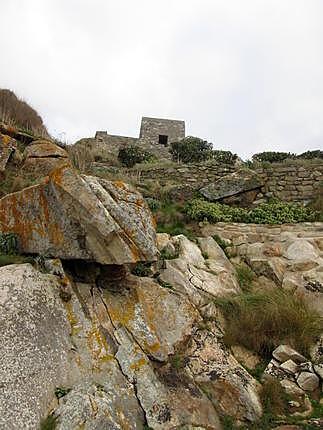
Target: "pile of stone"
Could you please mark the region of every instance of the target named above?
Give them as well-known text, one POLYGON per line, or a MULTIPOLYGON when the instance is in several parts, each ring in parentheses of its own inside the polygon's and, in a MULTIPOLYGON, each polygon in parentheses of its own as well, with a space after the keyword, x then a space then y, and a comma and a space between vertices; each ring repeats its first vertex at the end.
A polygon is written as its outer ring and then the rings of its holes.
POLYGON ((265 373, 275 377, 281 381, 288 380, 296 384, 304 391, 310 392, 318 389, 323 379, 323 364, 314 364, 288 345, 281 345, 273 351, 273 357, 266 368, 265 373))

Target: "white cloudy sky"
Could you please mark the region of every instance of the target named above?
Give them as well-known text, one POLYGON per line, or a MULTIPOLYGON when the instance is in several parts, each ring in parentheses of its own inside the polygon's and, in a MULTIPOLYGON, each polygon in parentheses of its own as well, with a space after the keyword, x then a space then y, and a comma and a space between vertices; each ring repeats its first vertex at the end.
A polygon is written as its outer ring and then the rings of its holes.
POLYGON ((323 148, 323 0, 48 0, 0 0, 1 19, 0 32, 0 87, 12 89, 40 112, 51 132, 72 142, 81 137, 92 136, 98 128, 110 133, 137 136, 142 115, 186 120, 187 134, 199 136, 213 142, 217 148, 234 150, 244 157, 261 150, 280 150, 300 152, 308 148, 323 148))

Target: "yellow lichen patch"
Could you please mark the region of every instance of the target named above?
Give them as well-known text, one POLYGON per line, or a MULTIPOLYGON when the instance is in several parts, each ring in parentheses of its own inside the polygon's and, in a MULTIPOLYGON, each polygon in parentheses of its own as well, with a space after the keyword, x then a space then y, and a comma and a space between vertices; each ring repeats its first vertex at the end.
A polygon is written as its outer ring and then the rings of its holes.
POLYGON ((55 169, 50 172, 49 177, 50 177, 50 181, 57 185, 61 185, 62 184, 64 175, 67 170, 71 168, 70 167, 69 163, 65 162, 60 166, 60 167, 55 169))
POLYGON ((147 360, 144 358, 140 358, 140 359, 135 361, 135 362, 130 365, 130 368, 135 371, 141 370, 139 369, 147 364, 147 360))
POLYGON ((73 310, 72 303, 70 302, 64 302, 64 305, 65 307, 68 320, 71 326, 71 336, 75 336, 76 335, 80 332, 81 328, 79 323, 73 310))
POLYGON ((109 346, 105 338, 97 326, 97 322, 93 321, 92 329, 87 333, 87 341, 88 347, 91 352, 94 362, 94 366, 93 364, 94 369, 99 371, 102 363, 108 362, 114 359, 113 355, 109 354, 108 353, 109 346))
POLYGON ((114 323, 118 323, 123 325, 127 327, 128 326, 130 321, 134 321, 133 320, 135 316, 135 302, 130 299, 134 300, 130 296, 128 301, 120 303, 116 302, 113 302, 109 303, 109 307, 110 315, 114 323))
POLYGON ((2 144, 7 146, 12 140, 12 138, 10 136, 6 135, 4 135, 0 134, 1 142, 2 144))
POLYGON ((127 189, 125 183, 122 181, 113 181, 113 183, 117 188, 121 188, 121 189, 125 190, 127 189))

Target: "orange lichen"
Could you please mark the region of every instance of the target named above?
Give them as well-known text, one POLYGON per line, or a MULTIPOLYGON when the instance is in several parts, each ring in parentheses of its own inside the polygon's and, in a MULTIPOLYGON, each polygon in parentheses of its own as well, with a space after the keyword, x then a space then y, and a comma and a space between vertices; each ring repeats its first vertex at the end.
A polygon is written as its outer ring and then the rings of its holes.
POLYGON ((140 359, 131 364, 130 367, 132 370, 137 371, 142 367, 146 365, 147 364, 147 360, 143 358, 140 358, 140 359))
POLYGON ((117 188, 121 188, 121 189, 125 190, 127 189, 125 183, 123 181, 117 180, 118 181, 113 181, 113 183, 117 188))

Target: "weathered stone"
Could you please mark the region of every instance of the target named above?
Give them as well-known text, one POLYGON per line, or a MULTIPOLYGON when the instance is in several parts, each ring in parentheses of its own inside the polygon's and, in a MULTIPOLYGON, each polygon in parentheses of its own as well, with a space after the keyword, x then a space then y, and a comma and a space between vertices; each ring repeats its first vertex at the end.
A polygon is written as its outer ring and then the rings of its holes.
POLYGON ((193 377, 197 384, 205 390, 217 409, 239 421, 247 420, 252 421, 258 420, 262 413, 262 409, 258 394, 260 386, 250 375, 225 348, 220 339, 217 338, 214 330, 206 330, 200 329, 192 336, 185 353, 186 369, 193 377))
POLYGON ((290 359, 294 361, 296 363, 301 363, 306 362, 306 358, 300 354, 288 345, 280 345, 274 350, 272 354, 275 359, 281 362, 284 362, 290 359))
POLYGON ((70 328, 65 314, 65 310, 59 298, 58 280, 53 276, 39 273, 29 264, 13 265, 0 268, 0 342, 1 346, 0 363, 0 379, 2 388, 0 394, 0 427, 4 429, 24 429, 38 428, 41 419, 46 413, 54 397, 55 387, 69 386, 69 372, 71 368, 69 353, 72 347, 69 335, 70 328))
POLYGON ((304 261, 305 260, 314 260, 318 258, 319 256, 318 252, 312 244, 306 240, 302 239, 298 239, 291 243, 284 253, 284 257, 290 260, 304 261))
POLYGON ((24 253, 35 253, 65 259, 80 259, 98 262, 102 264, 120 264, 131 263, 143 260, 152 260, 156 259, 155 232, 150 212, 141 195, 128 186, 121 182, 111 182, 96 178, 78 175, 72 170, 68 168, 63 168, 52 173, 48 180, 40 184, 6 196, 0 200, 0 231, 16 233, 19 237, 21 249, 24 253))
POLYGON ((308 391, 313 391, 317 388, 319 387, 319 379, 317 375, 313 373, 309 372, 301 372, 297 379, 298 384, 303 390, 308 391))
POLYGON ((128 332, 122 327, 116 331, 116 336, 120 345, 116 354, 118 360, 124 374, 135 384, 137 396, 143 409, 144 409, 148 426, 157 430, 168 430, 188 426, 192 426, 200 428, 207 428, 211 430, 220 430, 221 426, 217 415, 211 403, 206 397, 187 376, 185 385, 176 375, 166 378, 167 383, 163 385, 163 379, 157 375, 147 357, 132 339, 128 332))
POLYGON ((289 359, 281 364, 280 367, 282 369, 288 373, 291 374, 296 374, 298 371, 298 366, 293 360, 289 359))
POLYGON ((6 135, 2 135, 0 132, 0 174, 4 172, 8 162, 11 156, 15 151, 17 147, 17 145, 16 141, 12 138, 6 135))
POLYGON ((165 233, 157 233, 156 238, 156 242, 158 250, 161 251, 167 246, 171 239, 169 234, 165 233))
POLYGON ((314 365, 314 370, 319 377, 323 380, 323 364, 316 364, 318 365, 314 365))
POLYGON ((144 429, 144 414, 138 402, 133 393, 131 393, 130 384, 125 382, 123 385, 116 385, 117 381, 111 380, 109 384, 105 381, 101 384, 84 384, 77 386, 61 399, 59 407, 55 410, 56 424, 55 429, 62 430, 82 428, 86 430, 119 429, 144 429))
MULTIPOLYGON (((206 198, 211 201, 216 201, 227 197, 236 195, 247 191, 254 190, 263 186, 263 182, 261 178, 253 172, 245 169, 242 169, 237 172, 233 173, 218 180, 204 187, 199 190, 202 195, 206 198)), ((256 195, 255 193, 254 197, 255 199, 256 195)))
POLYGON ((52 142, 45 140, 35 140, 32 144, 27 146, 23 154, 25 158, 48 158, 46 157, 55 158, 68 158, 67 152, 62 148, 52 142))
POLYGON ((305 394, 303 390, 294 382, 288 379, 284 379, 280 381, 280 383, 288 395, 294 398, 297 398, 302 396, 305 394))
POLYGON ((249 265, 255 273, 259 276, 263 275, 272 280, 278 285, 281 285, 286 267, 284 260, 278 257, 273 257, 269 259, 253 257, 249 257, 251 258, 247 258, 249 265))
POLYGON ((237 361, 243 365, 245 367, 249 369, 253 369, 260 363, 261 359, 257 354, 239 345, 233 345, 231 348, 233 354, 237 361))
POLYGON ((172 286, 174 290, 187 296, 191 302, 200 308, 208 303, 214 298, 236 293, 240 291, 233 267, 221 249, 213 239, 200 243, 202 247, 208 245, 209 252, 208 259, 204 260, 201 250, 196 244, 190 241, 184 235, 179 235, 172 239, 178 251, 178 258, 166 261, 165 268, 160 270, 160 279, 164 282, 172 286), (220 258, 212 259, 216 254, 220 258))
POLYGON ((165 361, 170 354, 174 354, 176 345, 181 343, 188 338, 191 333, 194 323, 200 321, 201 318, 189 301, 170 290, 160 286, 150 278, 138 278, 134 276, 129 276, 124 284, 124 288, 120 288, 118 293, 104 290, 103 297, 111 319, 115 327, 122 325, 126 327, 133 337, 143 350, 147 354, 156 360, 165 361))

